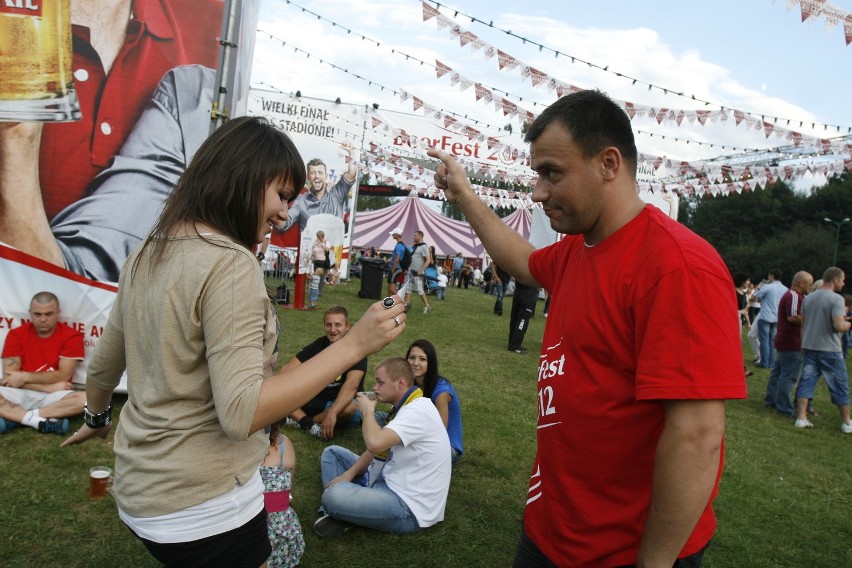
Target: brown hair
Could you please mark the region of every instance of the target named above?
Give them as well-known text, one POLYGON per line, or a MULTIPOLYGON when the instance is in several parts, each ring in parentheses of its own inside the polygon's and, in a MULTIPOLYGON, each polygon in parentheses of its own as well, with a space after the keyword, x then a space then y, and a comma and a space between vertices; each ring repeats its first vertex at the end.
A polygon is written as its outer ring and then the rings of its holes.
POLYGON ((342 306, 337 305, 333 305, 325 310, 323 319, 325 320, 325 317, 332 314, 342 314, 347 322, 349 321, 348 311, 342 306))
POLYGON ((261 117, 238 117, 227 122, 208 137, 194 156, 167 199, 158 221, 145 240, 143 247, 153 245, 153 267, 162 255, 169 240, 164 239, 174 227, 183 222, 200 222, 210 227, 250 250, 254 247, 261 221, 263 196, 268 185, 277 179, 290 183, 297 192, 305 183, 305 173, 301 156, 290 138, 261 117))
POLYGON ((415 384, 413 372, 406 358, 396 356, 394 357, 389 357, 380 362, 376 369, 377 370, 384 368, 392 381, 402 377, 410 388, 415 384))

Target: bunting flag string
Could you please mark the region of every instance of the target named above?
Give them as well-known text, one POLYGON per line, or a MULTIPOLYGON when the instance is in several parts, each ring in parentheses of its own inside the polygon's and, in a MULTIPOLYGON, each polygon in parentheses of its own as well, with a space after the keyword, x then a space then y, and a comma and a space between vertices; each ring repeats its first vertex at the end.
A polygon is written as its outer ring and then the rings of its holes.
MULTIPOLYGON (((494 101, 496 111, 503 110, 503 116, 511 116, 518 119, 522 122, 534 119, 535 115, 529 111, 518 106, 504 97, 498 96, 494 93, 503 93, 508 96, 514 96, 509 93, 484 86, 458 74, 451 73, 451 81, 453 85, 458 84, 464 91, 472 85, 475 89, 477 100, 488 102, 494 101)), ((638 116, 643 116, 643 110, 645 116, 653 117, 658 124, 666 120, 675 120, 679 126, 684 116, 692 122, 693 118, 692 111, 683 111, 687 114, 675 114, 673 110, 665 109, 657 110, 653 108, 637 107, 628 102, 624 105, 625 111, 629 114, 638 112, 638 116)), ((765 119, 779 120, 779 117, 761 116, 762 123, 758 124, 755 117, 743 111, 736 111, 734 116, 737 126, 744 118, 755 130, 763 129, 768 139, 770 132, 778 129, 775 136, 781 136, 781 128, 769 123, 765 119)), ((377 46, 381 46, 380 42, 356 32, 305 8, 293 2, 288 1, 288 3, 317 18, 331 23, 333 27, 337 27, 349 34, 354 34, 364 40, 370 41, 377 46)), ((475 51, 482 48, 493 53, 495 49, 484 42, 471 32, 464 32, 459 29, 459 35, 462 45, 470 44, 475 51)), ((391 52, 420 63, 434 67, 439 77, 454 70, 439 62, 433 66, 411 55, 392 48, 391 52)), ((817 151, 828 152, 826 143, 826 139, 817 139, 806 137, 807 147, 817 151)), ((548 78, 547 74, 530 67, 529 75, 534 85, 538 86, 545 82, 548 78)), ((465 125, 460 125, 454 118, 462 115, 442 109, 437 109, 438 111, 451 114, 446 119, 449 128, 463 129, 465 125)), ((497 49, 498 56, 502 58, 502 64, 508 68, 517 68, 516 60, 512 56, 497 49)), ((708 118, 713 122, 718 115, 708 115, 703 111, 694 111, 699 124, 705 124, 708 118)), ((418 97, 412 97, 412 103, 415 111, 422 109, 427 113, 433 109, 428 105, 419 104, 418 97)), ((787 134, 786 140, 791 141, 796 148, 803 138, 797 133, 787 134)), ((440 13, 423 2, 423 8, 424 20, 429 19, 429 14, 434 13, 440 15, 440 13)), ((500 149, 507 155, 522 155, 523 151, 513 148, 500 149)), ((438 29, 446 27, 452 28, 453 22, 448 19, 442 20, 438 29)), ((465 132, 471 139, 479 133, 478 129, 472 128, 465 132)), ((376 84, 382 90, 387 88, 375 82, 353 74, 357 78, 365 80, 371 85, 376 84)), ((392 89, 387 89, 395 94, 399 94, 404 102, 407 94, 392 89)), ((812 128, 818 125, 822 126, 826 129, 830 126, 839 130, 839 126, 811 123, 812 128)), ((721 120, 727 120, 725 110, 731 111, 722 106, 721 120)), ((717 144, 692 141, 696 144, 713 147, 717 144)), ((496 139, 489 136, 489 149, 493 146, 496 139)), ((494 129, 500 128, 483 122, 482 124, 494 129)), ((349 71, 333 65, 331 66, 347 73, 349 71)), ((478 126, 481 121, 470 119, 478 126)), ((708 103, 693 96, 693 100, 708 103)), ((668 89, 657 87, 668 94, 668 89)), ((473 21, 480 21, 473 17, 467 16, 473 21)), ((538 106, 540 103, 531 101, 534 106, 538 106)), ((675 140, 680 140, 676 137, 667 137, 675 140)), ((544 46, 530 42, 539 46, 540 50, 544 46)), ((526 75, 526 71, 522 69, 522 74, 526 75)), ((791 119, 786 119, 788 125, 791 119)), ((602 67, 606 71, 609 67, 602 67)), ((580 90, 578 86, 573 90, 580 90)), ((520 38, 527 43, 525 38, 520 38)), ((266 34, 273 38, 272 34, 266 34)), ((303 51, 309 57, 309 53, 303 51)), ((665 140, 666 136, 660 137, 665 140)), ((543 107, 548 105, 542 103, 543 107)), ((455 32, 451 32, 455 37, 455 32)), ((595 64, 587 63, 591 66, 595 64)), ((672 93, 682 95, 682 93, 672 93)), ((804 122, 800 122, 801 127, 804 122)), ((625 76, 619 73, 615 74, 625 76)), ((523 101, 521 97, 517 97, 523 101)))
MULTIPOLYGON (((708 121, 726 123, 732 116, 735 127, 744 124, 746 128, 762 131, 767 139, 772 135, 790 141, 794 147, 801 145, 820 151, 831 146, 831 141, 803 134, 780 126, 774 122, 767 121, 765 116, 758 117, 745 111, 723 107, 719 111, 705 110, 690 110, 654 107, 617 99, 613 99, 628 115, 630 119, 643 118, 654 120, 658 124, 674 124, 681 127, 684 123, 705 125, 708 121)), ((585 88, 567 83, 529 65, 479 38, 473 33, 463 29, 451 19, 422 1, 424 21, 435 17, 439 30, 448 29, 452 38, 460 38, 460 47, 469 44, 477 46, 475 50, 482 49, 486 60, 496 56, 499 70, 518 71, 523 79, 529 78, 533 87, 545 86, 559 97, 574 92, 581 91, 585 88)), ((445 64, 438 62, 438 78, 450 73, 452 84, 461 83, 463 90, 474 83, 445 64)), ((534 114, 501 97, 495 104, 502 108, 505 115, 516 117, 523 111, 525 118, 536 118, 534 114)), ((477 93, 477 100, 485 99, 477 93)), ((852 133, 852 126, 847 130, 852 133)))
MULTIPOLYGON (((714 195, 725 193, 730 182, 739 192, 751 182, 761 187, 778 179, 794 180, 809 172, 829 176, 852 167, 852 144, 846 144, 845 159, 839 156, 830 162, 823 159, 819 165, 805 164, 795 167, 732 166, 728 161, 713 160, 689 162, 645 154, 638 154, 638 165, 647 166, 649 172, 669 171, 668 178, 637 182, 637 191, 691 193, 694 188, 700 188, 699 194, 714 195)), ((370 172, 377 180, 436 199, 443 199, 443 194, 436 194, 431 170, 423 166, 424 154, 408 149, 405 140, 406 134, 404 130, 393 127, 367 108, 352 106, 351 117, 339 113, 329 112, 333 119, 348 126, 341 130, 347 138, 355 140, 369 134, 364 156, 367 160, 360 169, 370 172)), ((459 156, 460 165, 475 175, 512 186, 507 191, 528 192, 538 179, 527 170, 520 172, 508 166, 504 168, 459 156)), ((480 184, 474 184, 478 194, 491 205, 497 198, 501 204, 507 199, 517 199, 480 184)), ((528 198, 520 198, 519 207, 530 207, 528 198)), ((280 89, 267 85, 280 93, 280 89)))
MULTIPOLYGON (((460 114, 429 103, 422 98, 413 95, 401 89, 394 89, 318 57, 303 49, 293 45, 262 30, 256 31, 267 36, 272 40, 280 42, 282 47, 292 47, 294 51, 317 59, 320 63, 347 74, 383 91, 387 90, 395 95, 399 96, 402 102, 410 100, 414 111, 421 111, 424 115, 443 122, 444 128, 463 134, 469 139, 487 143, 488 150, 495 149, 505 157, 511 157, 514 162, 523 163, 528 157, 526 150, 500 141, 498 137, 505 134, 502 128, 480 121, 473 120, 475 127, 470 124, 468 118, 460 114), (483 131, 483 127, 490 129, 492 134, 483 131)), ((401 130, 398 135, 406 135, 401 130)), ((374 117, 373 120, 381 120, 374 117)))
POLYGON ((826 32, 831 33, 842 21, 845 40, 847 47, 852 41, 852 15, 840 9, 836 6, 824 0, 787 0, 785 5, 788 13, 797 5, 800 7, 801 21, 810 23, 821 17, 825 20, 826 32))
MULTIPOLYGON (((656 193, 672 192, 681 195, 694 195, 715 196, 752 190, 780 180, 793 181, 809 173, 830 177, 852 167, 852 159, 838 158, 832 161, 780 166, 739 166, 722 163, 706 166, 694 177, 686 177, 686 169, 682 169, 683 179, 676 181, 637 181, 637 191, 656 193)), ((377 180, 418 192, 422 196, 443 199, 443 195, 434 196, 433 170, 409 160, 396 151, 386 155, 371 150, 373 173, 377 180)), ((529 196, 518 196, 522 192, 488 187, 471 183, 479 196, 509 199, 520 199, 523 207, 537 206, 531 202, 529 196)), ((639 155, 640 161, 653 163, 655 169, 664 166, 671 170, 696 165, 661 158, 639 155)), ((498 172, 498 179, 534 187, 537 177, 519 176, 511 180, 502 172, 498 172)), ((476 170, 477 163, 462 159, 464 167, 479 174, 490 175, 484 168, 476 170)))
MULTIPOLYGON (((334 69, 340 71, 365 82, 370 86, 378 87, 382 91, 386 90, 396 95, 401 96, 403 102, 410 96, 402 90, 396 90, 390 87, 383 85, 377 81, 369 79, 342 67, 318 57, 305 50, 298 47, 290 43, 289 46, 294 48, 294 52, 303 53, 308 58, 313 57, 323 64, 328 65, 334 69)), ((493 125, 477 119, 470 118, 466 115, 447 110, 437 106, 424 104, 422 99, 411 96, 415 111, 422 109, 427 113, 433 112, 436 114, 440 113, 442 118, 444 114, 448 114, 460 120, 472 121, 477 126, 483 126, 498 132, 504 130, 499 126, 493 125)), ((258 29, 256 32, 268 36, 270 40, 274 40, 280 42, 282 47, 288 46, 287 42, 264 30, 258 29)), ((451 119, 451 124, 456 124, 451 119)))
MULTIPOLYGON (((840 173, 852 164, 852 160, 839 160, 827 163, 778 166, 738 166, 720 165, 710 169, 701 176, 676 182, 638 181, 635 189, 640 192, 662 193, 671 192, 680 195, 719 196, 758 189, 779 181, 792 181, 808 173, 819 174, 829 177, 840 173)), ((432 170, 412 162, 395 153, 389 157, 379 154, 372 154, 371 175, 382 182, 416 192, 421 196, 444 200, 443 193, 435 191, 432 170)), ((515 207, 529 208, 540 205, 532 202, 530 192, 493 188, 471 183, 474 190, 486 202, 493 198, 517 201, 515 207)), ((531 179, 531 186, 536 180, 531 179)))
MULTIPOLYGON (((741 166, 709 161, 693 162, 680 161, 658 156, 639 154, 637 163, 648 165, 653 172, 663 168, 679 178, 637 182, 637 191, 707 196, 726 195, 765 186, 778 180, 794 180, 808 173, 830 176, 852 168, 852 158, 837 158, 832 161, 823 160, 818 164, 801 164, 797 166, 741 166)), ((348 139, 356 140, 369 134, 362 152, 361 170, 367 172, 376 180, 434 199, 444 199, 443 194, 434 187, 433 170, 425 164, 423 154, 396 144, 393 139, 403 135, 404 131, 393 127, 375 115, 375 111, 352 106, 351 116, 342 113, 328 112, 332 119, 345 125, 340 132, 348 139)), ((494 207, 532 207, 530 191, 537 181, 536 176, 506 168, 502 168, 460 156, 459 161, 466 170, 477 176, 510 185, 509 189, 492 188, 472 181, 474 189, 481 199, 494 207)), ((847 148, 846 156, 852 156, 852 143, 847 148)), ((280 93, 284 92, 271 85, 266 85, 280 93)))
MULTIPOLYGON (((713 164, 678 162, 660 157, 639 154, 639 162, 652 164, 655 170, 663 166, 671 171, 679 171, 685 178, 679 181, 641 181, 637 183, 637 191, 668 192, 691 195, 696 193, 707 196, 725 195, 763 187, 778 180, 792 181, 808 173, 829 176, 840 173, 847 167, 852 167, 852 159, 838 159, 818 164, 801 164, 797 166, 739 166, 722 163, 713 164), (696 172, 696 176, 689 178, 685 177, 688 172, 696 172)), ((414 192, 423 197, 444 200, 443 193, 434 188, 433 170, 413 160, 424 160, 422 155, 399 147, 381 144, 371 140, 368 148, 364 149, 366 164, 362 164, 363 169, 378 181, 414 192)), ((461 157, 460 163, 469 171, 506 183, 519 185, 518 189, 493 188, 474 183, 471 184, 478 195, 492 206, 529 208, 537 205, 531 202, 528 188, 535 185, 537 177, 525 175, 514 175, 507 171, 461 157)), ((341 120, 356 127, 362 126, 341 115, 336 115, 341 120)), ((362 120, 367 116, 365 111, 357 111, 352 113, 362 120)), ((349 131, 346 136, 357 139, 357 133, 349 131)))
MULTIPOLYGON (((570 59, 572 63, 578 63, 586 65, 591 68, 631 81, 633 85, 639 84, 646 87, 650 90, 656 89, 664 94, 687 98, 695 102, 702 103, 706 106, 710 105, 725 110, 725 106, 698 97, 694 94, 690 94, 648 82, 621 72, 611 69, 609 65, 601 65, 555 49, 494 25, 493 21, 486 21, 434 0, 428 0, 438 7, 432 7, 422 0, 423 21, 425 21, 441 13, 437 10, 442 7, 454 12, 454 17, 461 15, 467 18, 473 23, 478 23, 520 40, 524 45, 528 44, 537 47, 540 52, 545 50, 554 54, 557 58, 561 56, 570 59)), ((821 127, 825 130, 832 129, 839 133, 843 130, 852 133, 852 127, 809 121, 802 121, 769 115, 764 113, 761 117, 774 123, 782 122, 787 124, 799 122, 801 127, 806 123, 811 123, 811 128, 821 127)), ((485 44, 470 32, 459 32, 459 38, 465 44, 470 43, 473 51, 484 48, 485 44)), ((438 22, 439 31, 453 25, 452 21, 446 19, 438 22)), ((823 0, 799 0, 803 2, 823 2, 823 0)), ((845 22, 851 21, 847 14, 845 22)))
MULTIPOLYGON (((290 0, 286 0, 287 4, 299 9, 303 12, 312 16, 319 20, 330 23, 333 27, 345 32, 349 35, 353 35, 380 48, 382 47, 382 43, 370 37, 353 30, 306 8, 290 0)), ((416 56, 401 50, 395 47, 385 46, 386 49, 389 49, 391 54, 406 58, 405 60, 417 63, 421 66, 426 66, 434 69, 438 73, 438 77, 442 76, 441 64, 436 65, 421 59, 416 56)), ((511 93, 506 92, 492 86, 488 87, 490 91, 500 93, 506 96, 512 96, 511 93)), ((549 106, 546 104, 533 102, 533 106, 540 106, 544 107, 549 106)), ((465 89, 470 86, 469 83, 465 89)))

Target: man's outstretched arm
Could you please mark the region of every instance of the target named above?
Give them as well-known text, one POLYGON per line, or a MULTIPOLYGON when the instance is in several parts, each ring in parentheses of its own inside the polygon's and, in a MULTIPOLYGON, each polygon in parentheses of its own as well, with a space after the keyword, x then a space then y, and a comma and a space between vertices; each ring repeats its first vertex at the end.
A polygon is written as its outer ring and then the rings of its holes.
POLYGON ((448 201, 459 207, 492 258, 519 281, 529 285, 540 286, 529 272, 528 263, 530 255, 534 250, 533 246, 518 233, 507 226, 474 192, 468 181, 465 170, 450 154, 436 149, 429 149, 426 154, 441 161, 436 170, 435 177, 436 187, 444 191, 448 201))

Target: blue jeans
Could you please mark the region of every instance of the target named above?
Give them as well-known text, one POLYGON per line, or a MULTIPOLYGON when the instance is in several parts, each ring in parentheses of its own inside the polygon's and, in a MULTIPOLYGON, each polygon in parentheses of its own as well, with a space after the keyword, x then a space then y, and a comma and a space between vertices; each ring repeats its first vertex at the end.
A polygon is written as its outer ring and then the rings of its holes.
MULTIPOLYGON (((376 530, 395 533, 413 533, 421 530, 416 519, 406 504, 394 492, 389 489, 381 477, 370 487, 365 487, 363 475, 350 482, 339 482, 324 491, 322 497, 322 509, 334 518, 376 530)), ((327 446, 321 455, 321 469, 323 485, 345 472, 357 461, 359 455, 339 446, 327 446)))
POLYGON ((799 351, 776 351, 774 363, 769 376, 765 399, 765 406, 769 408, 775 408, 778 413, 788 416, 794 416, 794 408, 791 401, 791 391, 801 375, 803 360, 803 354, 799 351))
POLYGON ((757 320, 758 328, 758 332, 760 344, 760 363, 759 367, 766 368, 770 368, 774 360, 774 341, 777 330, 777 322, 770 322, 760 319, 757 320))
POLYGON ((503 311, 503 307, 504 291, 505 284, 501 282, 501 283, 495 285, 495 289, 497 298, 495 302, 494 309, 494 314, 502 315, 503 311))
POLYGON ((324 279, 321 275, 313 274, 310 278, 309 299, 309 303, 312 305, 316 304, 321 291, 321 284, 324 279))
POLYGON ((831 402, 838 406, 848 405, 850 402, 848 378, 846 368, 845 361, 841 352, 827 352, 804 349, 802 377, 796 394, 797 398, 812 399, 819 376, 821 373, 827 384, 831 397, 831 402))

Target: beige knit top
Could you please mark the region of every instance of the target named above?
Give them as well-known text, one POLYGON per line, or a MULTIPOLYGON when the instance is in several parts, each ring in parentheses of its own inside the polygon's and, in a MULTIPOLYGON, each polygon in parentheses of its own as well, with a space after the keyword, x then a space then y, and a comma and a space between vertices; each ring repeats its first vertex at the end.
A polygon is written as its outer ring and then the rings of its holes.
POLYGON ((277 336, 277 317, 267 296, 258 262, 248 250, 219 235, 172 238, 152 273, 149 247, 138 249, 128 259, 120 275, 118 295, 89 367, 88 380, 106 390, 115 389, 126 366, 128 377, 128 399, 121 413, 113 444, 116 455, 114 492, 119 508, 134 517, 149 517, 175 512, 233 490, 236 482, 245 483, 256 471, 269 443, 263 431, 249 432, 258 399, 265 363, 271 356, 277 336), (131 269, 140 254, 139 262, 134 274, 131 269))

